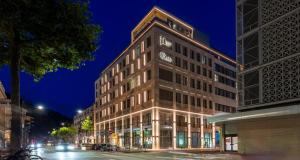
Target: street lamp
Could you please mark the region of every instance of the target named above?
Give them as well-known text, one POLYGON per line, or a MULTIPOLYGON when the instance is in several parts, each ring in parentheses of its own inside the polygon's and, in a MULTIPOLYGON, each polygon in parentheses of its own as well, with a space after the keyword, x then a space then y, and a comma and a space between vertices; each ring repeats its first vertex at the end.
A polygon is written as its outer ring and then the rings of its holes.
POLYGON ((41 105, 40 105, 38 106, 37 107, 38 110, 43 110, 45 108, 41 105))
POLYGON ((76 113, 81 114, 83 111, 79 109, 79 110, 76 111, 78 112, 76 113))

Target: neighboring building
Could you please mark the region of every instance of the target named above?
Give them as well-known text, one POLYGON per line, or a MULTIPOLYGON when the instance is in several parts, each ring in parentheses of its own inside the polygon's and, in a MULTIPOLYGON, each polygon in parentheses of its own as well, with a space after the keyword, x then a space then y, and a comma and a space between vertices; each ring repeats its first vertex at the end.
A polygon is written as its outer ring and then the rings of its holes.
POLYGON ((84 110, 83 109, 81 113, 77 113, 74 117, 73 120, 73 124, 77 131, 77 135, 75 139, 75 143, 77 144, 88 143, 94 143, 94 132, 87 132, 83 130, 82 131, 81 125, 82 127, 82 122, 89 116, 93 123, 94 121, 94 105, 92 105, 84 110))
POLYGON ((225 149, 227 150, 238 149, 239 153, 282 154, 291 155, 300 153, 300 122, 300 85, 300 0, 236 0, 237 32, 237 60, 242 66, 238 73, 238 109, 240 112, 230 115, 211 118, 211 122, 218 122, 224 126, 224 134, 228 135, 226 140, 228 143, 225 149))
POLYGON ((0 80, 0 150, 7 149, 10 143, 11 132, 10 129, 11 123, 10 125, 11 119, 11 112, 10 101, 7 97, 5 93, 5 90, 0 80))
POLYGON ((194 28, 186 23, 161 9, 154 7, 132 31, 131 36, 131 44, 102 72, 100 77, 95 83, 95 129, 96 143, 110 143, 118 145, 122 147, 138 147, 142 146, 150 149, 187 148, 214 148, 220 146, 220 131, 215 125, 207 123, 207 117, 217 113, 236 111, 236 65, 234 60, 215 50, 206 45, 206 42, 195 36, 197 32, 194 28))

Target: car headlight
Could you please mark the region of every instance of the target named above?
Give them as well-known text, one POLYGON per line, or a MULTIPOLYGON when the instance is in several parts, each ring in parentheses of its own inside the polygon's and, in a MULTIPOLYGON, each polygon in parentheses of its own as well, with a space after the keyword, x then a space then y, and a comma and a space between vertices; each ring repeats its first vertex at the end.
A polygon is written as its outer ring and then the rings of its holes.
POLYGON ((38 143, 37 146, 38 147, 42 147, 42 144, 38 143))
POLYGON ((36 146, 33 144, 31 144, 30 147, 33 148, 36 146))
POLYGON ((73 150, 75 147, 72 145, 68 145, 67 148, 69 150, 73 150))
POLYGON ((60 150, 64 150, 64 146, 60 145, 59 145, 55 147, 57 148, 55 149, 60 150))

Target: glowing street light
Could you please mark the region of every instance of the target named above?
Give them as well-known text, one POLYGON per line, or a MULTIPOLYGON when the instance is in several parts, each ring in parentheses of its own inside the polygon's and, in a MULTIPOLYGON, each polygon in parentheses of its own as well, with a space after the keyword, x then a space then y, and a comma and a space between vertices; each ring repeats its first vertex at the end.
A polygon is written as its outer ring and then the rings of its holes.
POLYGON ((78 111, 77 109, 77 113, 81 114, 83 111, 79 109, 78 111))
POLYGON ((38 106, 37 107, 38 110, 43 110, 45 108, 41 105, 40 105, 38 106))

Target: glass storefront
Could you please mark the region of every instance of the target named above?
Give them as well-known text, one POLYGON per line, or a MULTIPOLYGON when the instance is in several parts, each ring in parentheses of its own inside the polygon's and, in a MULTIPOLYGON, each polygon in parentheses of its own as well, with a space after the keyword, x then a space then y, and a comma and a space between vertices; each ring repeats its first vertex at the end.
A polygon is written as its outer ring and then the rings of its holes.
POLYGON ((187 132, 183 131, 177 131, 176 142, 177 140, 177 148, 187 148, 187 132))
POLYGON ((192 132, 191 135, 192 136, 191 139, 191 147, 194 148, 200 148, 201 146, 201 133, 199 132, 192 132))
POLYGON ((152 147, 152 131, 147 129, 146 127, 143 131, 143 148, 146 148, 151 149, 152 147))

